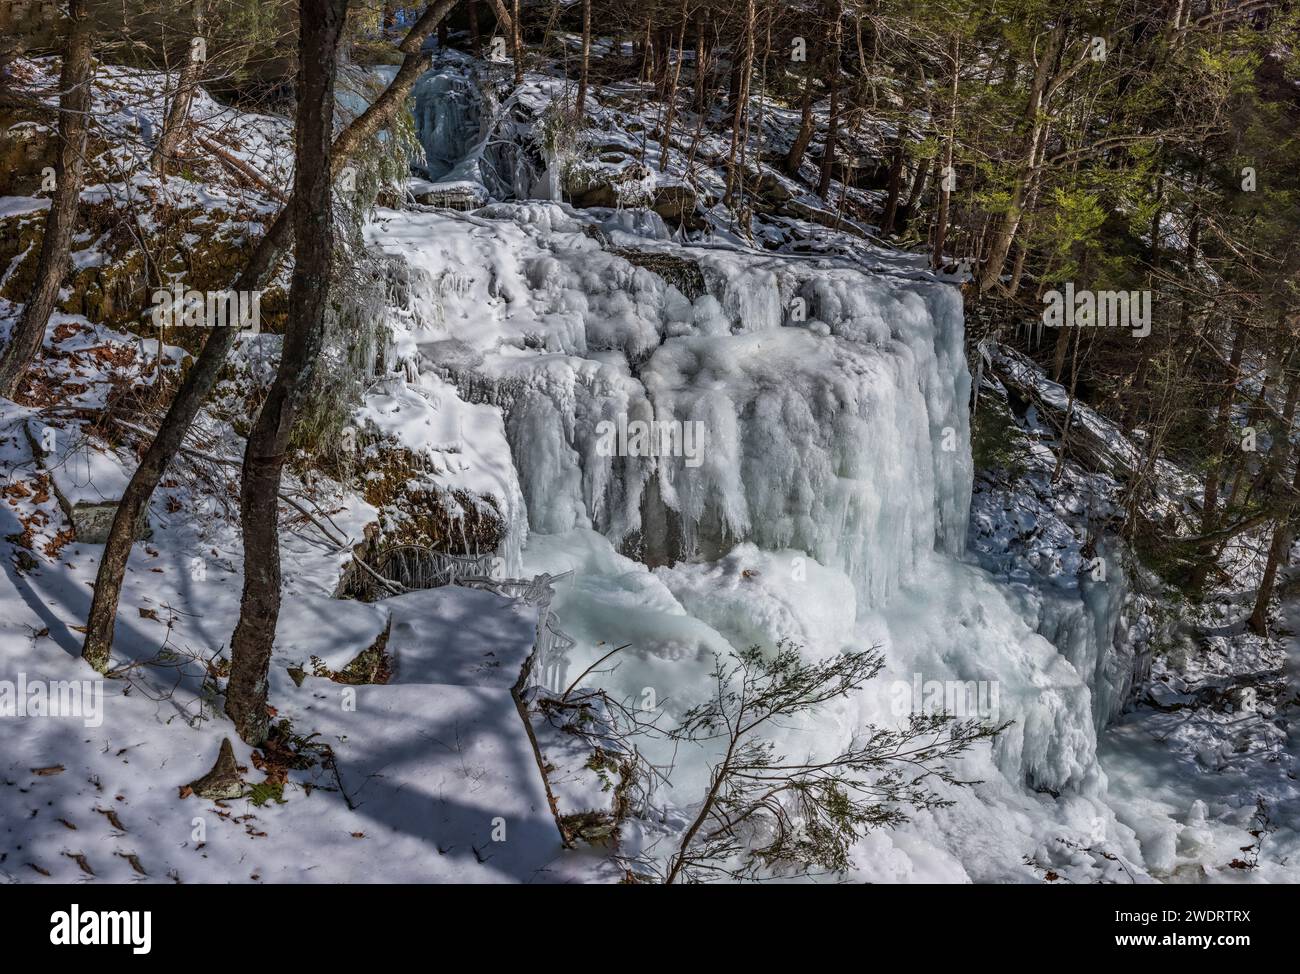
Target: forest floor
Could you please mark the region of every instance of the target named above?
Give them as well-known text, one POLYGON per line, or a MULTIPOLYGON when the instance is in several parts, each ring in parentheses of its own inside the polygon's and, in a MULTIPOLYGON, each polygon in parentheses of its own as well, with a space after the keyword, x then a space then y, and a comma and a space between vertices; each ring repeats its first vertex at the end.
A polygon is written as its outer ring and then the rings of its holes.
MULTIPOLYGON (((0 876, 9 881, 358 882, 617 880, 623 874, 599 847, 565 850, 511 687, 536 635, 536 608, 468 588, 431 589, 373 603, 335 598, 349 555, 310 520, 287 510, 283 540, 285 589, 270 695, 285 728, 277 749, 234 748, 249 789, 239 799, 203 800, 184 788, 210 768, 229 726, 219 717, 217 687, 242 584, 233 471, 193 455, 179 463, 150 510, 153 535, 138 545, 125 581, 114 653, 117 678, 100 682, 102 722, 73 717, 8 722, 0 765, 0 876), (354 686, 332 680, 386 633, 387 682, 354 686)), ((1246 637, 1237 622, 1249 593, 1224 592, 1186 639, 1152 653, 1150 672, 1097 743, 1114 825, 1091 847, 1076 838, 1098 806, 993 783, 978 814, 941 816, 864 845, 875 879, 1016 880, 1259 882, 1295 878, 1300 867, 1300 794, 1295 775, 1300 599, 1282 606, 1283 638, 1246 637), (965 863, 928 845, 947 827, 973 856, 965 863)), ((0 402, 0 462, 6 475, 0 507, 0 640, 8 669, 31 683, 89 680, 79 646, 100 548, 76 541, 58 497, 110 501, 131 467, 129 449, 95 421, 125 383, 146 386, 173 376, 186 350, 158 344, 86 314, 59 313, 52 320, 31 405, 0 402)), ((911 602, 951 599, 925 626, 939 630, 982 617, 994 579, 1040 592, 1058 584, 1073 599, 1090 517, 1114 498, 1114 482, 1070 466, 1063 485, 1053 484, 1052 431, 1031 412, 1014 420, 1034 443, 1032 469, 1016 478, 983 470, 972 514, 972 564, 946 564, 936 577, 970 591, 911 592, 882 628, 926 636, 925 627, 905 618, 911 602)), ((492 493, 506 506, 510 445, 493 407, 463 401, 449 385, 430 373, 408 387, 372 390, 363 408, 371 421, 438 459, 450 486, 492 493)), ((894 277, 924 276, 921 257, 880 247, 862 221, 832 213, 795 181, 774 176, 795 205, 760 221, 757 241, 739 238, 719 216, 701 241, 719 254, 766 255, 775 247, 791 262, 827 256, 894 277)), ((657 625, 704 628, 669 597, 664 582, 577 531, 563 540, 541 536, 525 555, 530 567, 550 571, 587 559, 600 577, 567 584, 561 602, 593 609, 573 626, 627 623, 642 613, 657 625), (660 596, 673 606, 653 619, 660 596)), ((160 181, 142 172, 87 188, 88 203, 142 192, 149 218, 181 203, 207 207, 233 233, 271 210, 272 198, 211 164, 202 174, 160 181)), ((268 115, 249 120, 203 98, 194 110, 215 139, 232 129, 246 133, 240 157, 284 181, 287 123, 268 115)), ((531 241, 544 214, 512 213, 488 226, 473 216, 424 211, 392 218, 395 238, 453 222, 466 249, 500 233, 531 241)), ((292 478, 287 490, 326 515, 335 535, 356 542, 378 514, 357 490, 292 478)), ((241 388, 232 383, 203 418, 192 445, 227 461, 240 455, 241 388)), ((128 96, 159 82, 124 71, 111 74, 96 108, 121 128, 120 161, 129 162, 140 124, 128 96)), ((648 124, 609 90, 596 122, 630 160, 646 147, 631 132, 648 124)), ((783 557, 744 550, 709 570, 735 588, 767 585, 783 557)), ((675 252, 663 224, 635 208, 611 213, 648 251, 675 252)), ((829 582, 819 601, 791 599, 787 616, 829 630, 814 614, 840 591, 829 582)), ((76 257, 81 268, 112 266, 106 242, 83 238, 76 257)), ((0 198, 0 219, 37 219, 40 199, 0 198)), ((529 304, 520 300, 489 327, 527 331, 529 304)), ((266 352, 253 341, 235 364, 246 376, 266 367, 266 352)), ((790 127, 775 109, 757 130, 755 149, 790 127)), ((645 204, 677 183, 652 175, 638 184, 645 204)), ((724 156, 724 139, 706 133, 703 156, 724 156)), ((868 210, 880 194, 851 190, 849 203, 868 210)), ((1094 413, 1084 416, 1121 447, 1121 434, 1094 413)), ((1154 596, 1135 606, 1128 621, 1138 631, 1154 596)), ((0 327, 11 327, 17 308, 3 300, 0 327)), ((593 630, 583 648, 595 658, 605 651, 593 630)), ((1187 487, 1173 468, 1166 481, 1171 496, 1187 487)), ((682 166, 685 146, 670 148, 670 170, 682 166)), ((864 132, 864 145, 879 145, 888 132, 864 132)), ((697 582, 682 571, 676 595, 697 582)), ((659 169, 653 144, 646 159, 651 174, 659 169)), ((704 593, 718 604, 723 586, 704 593)), ((18 270, 18 253, 0 283, 18 270)))

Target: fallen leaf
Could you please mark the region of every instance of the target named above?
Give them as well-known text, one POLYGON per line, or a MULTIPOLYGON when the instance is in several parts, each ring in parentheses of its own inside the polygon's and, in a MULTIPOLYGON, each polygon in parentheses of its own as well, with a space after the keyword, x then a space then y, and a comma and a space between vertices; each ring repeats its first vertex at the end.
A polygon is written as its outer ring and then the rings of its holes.
POLYGON ((105 816, 113 827, 118 830, 123 832, 127 831, 121 822, 115 810, 109 809, 94 809, 99 813, 105 816))
POLYGON ((139 874, 145 876, 149 875, 144 869, 137 855, 133 853, 116 852, 118 856, 127 860, 133 869, 139 874))
POLYGON ((94 876, 95 874, 84 854, 80 853, 76 853, 64 852, 65 856, 74 860, 78 865, 81 870, 89 875, 94 876))

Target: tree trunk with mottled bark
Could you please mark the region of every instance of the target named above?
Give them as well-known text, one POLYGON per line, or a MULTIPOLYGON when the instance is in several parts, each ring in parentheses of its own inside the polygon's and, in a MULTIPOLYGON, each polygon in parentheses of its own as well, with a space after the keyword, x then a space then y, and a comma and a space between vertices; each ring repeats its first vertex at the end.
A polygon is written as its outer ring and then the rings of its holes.
POLYGON ((244 570, 240 615, 231 643, 231 669, 224 708, 245 743, 261 744, 268 730, 267 678, 281 601, 278 501, 283 467, 298 412, 308 392, 324 341, 325 317, 334 248, 330 159, 337 49, 346 17, 347 0, 299 0, 299 53, 297 122, 295 128, 295 170, 292 212, 295 260, 288 297, 289 312, 278 369, 246 443, 241 484, 241 523, 243 536, 244 570))
POLYGON ((58 132, 59 148, 54 167, 55 184, 54 193, 46 219, 33 290, 12 330, 9 343, 0 359, 0 395, 13 399, 28 368, 39 351, 67 269, 83 182, 93 75, 92 34, 86 0, 71 0, 69 5, 70 23, 61 70, 58 132))
POLYGON ((191 17, 193 33, 188 49, 186 61, 180 72, 177 84, 159 137, 150 162, 156 172, 164 172, 170 160, 176 156, 186 127, 189 123, 190 111, 205 55, 206 0, 191 0, 191 17))
MULTIPOLYGON (((154 438, 122 495, 99 565, 81 656, 103 673, 108 666, 121 590, 136 528, 172 457, 176 455, 201 405, 211 391, 238 336, 235 328, 213 329, 176 394, 154 438)), ((457 0, 439 0, 429 6, 398 47, 405 56, 399 70, 383 93, 337 137, 332 148, 331 172, 337 177, 344 160, 381 129, 405 102, 418 78, 427 67, 427 58, 420 52, 423 44, 457 0)), ((258 291, 271 272, 291 233, 290 204, 280 211, 231 289, 237 291, 258 291)))

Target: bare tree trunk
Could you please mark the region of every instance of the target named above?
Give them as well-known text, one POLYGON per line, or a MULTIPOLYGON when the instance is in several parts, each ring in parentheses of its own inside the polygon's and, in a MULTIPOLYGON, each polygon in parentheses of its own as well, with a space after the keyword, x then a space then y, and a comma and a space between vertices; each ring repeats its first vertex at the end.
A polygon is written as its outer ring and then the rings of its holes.
POLYGON ((785 159, 784 168, 786 173, 792 177, 797 177, 805 154, 812 140, 815 129, 812 66, 810 61, 805 77, 801 106, 800 126, 785 159))
MULTIPOLYGON (((222 328, 211 331, 198 357, 179 388, 158 431, 132 477, 119 503, 98 569, 82 655, 96 670, 107 670, 123 580, 137 526, 172 457, 177 454, 197 412, 215 384, 238 334, 235 328, 222 328)), ((345 159, 382 128, 405 101, 414 84, 428 66, 420 48, 457 0, 439 0, 431 4, 399 45, 404 60, 386 90, 336 138, 332 148, 331 171, 336 177, 345 159)), ((232 290, 251 291, 260 289, 290 237, 292 197, 260 241, 232 290)))
MULTIPOLYGON (((1287 432, 1283 439, 1284 444, 1289 446, 1289 433, 1294 413, 1294 404, 1291 393, 1292 382, 1288 385, 1283 382, 1288 371, 1291 353, 1283 335, 1279 335, 1269 353, 1260 385, 1251 395, 1251 402, 1245 415, 1245 427, 1254 428, 1267 417, 1271 420, 1273 412, 1268 403, 1274 382, 1282 384, 1285 397, 1284 411, 1288 413, 1282 426, 1287 432)), ((1250 465, 1244 449, 1235 451, 1231 484, 1223 503, 1224 511, 1231 511, 1238 502, 1250 465)), ((1255 482, 1247 492, 1247 498, 1256 486, 1267 483, 1271 490, 1271 480, 1265 481, 1265 475, 1268 471, 1270 458, 1277 452, 1271 448, 1255 475, 1255 482)), ((1215 550, 1215 559, 1221 554, 1222 548, 1215 550)), ((1278 322, 1284 328, 1285 322, 1278 322)))
POLYGON ((475 57, 480 57, 482 53, 482 40, 479 19, 479 0, 467 0, 467 13, 471 44, 471 50, 475 57))
POLYGON ((922 159, 916 161, 916 166, 910 182, 908 192, 902 206, 902 213, 897 222, 900 233, 906 231, 917 215, 919 204, 926 190, 931 166, 928 160, 922 159))
MULTIPOLYGON (((1276 522, 1256 600, 1249 622, 1251 630, 1262 636, 1267 636, 1268 608, 1279 570, 1283 567, 1293 540, 1291 521, 1296 512, 1293 508, 1276 522)), ((1289 373, 1286 397, 1280 425, 1273 433, 1273 438, 1260 480, 1267 489, 1271 488, 1281 470, 1289 451, 1290 437, 1300 393, 1300 371, 1292 368, 1297 353, 1294 348, 1284 353, 1282 372, 1289 373)), ((1300 458, 1297 458, 1297 470, 1292 486, 1293 493, 1300 490, 1300 458)))
POLYGON ((522 84, 524 76, 524 53, 522 49, 522 40, 521 29, 518 21, 519 5, 519 0, 514 0, 513 5, 514 13, 507 9, 504 0, 489 0, 497 18, 501 30, 510 37, 510 48, 514 66, 516 85, 522 84))
MULTIPOLYGON (((740 90, 743 64, 743 56, 739 56, 738 45, 734 41, 729 48, 730 58, 730 66, 727 89, 726 111, 728 115, 734 115, 740 90)), ((742 43, 743 41, 743 27, 742 29, 742 43)))
POLYGON ((511 22, 512 36, 513 40, 512 47, 515 71, 515 85, 522 85, 524 80, 525 54, 522 30, 521 0, 513 0, 513 12, 511 22))
POLYGON ((696 29, 696 50, 694 89, 694 110, 703 115, 707 106, 708 79, 713 70, 711 62, 711 50, 706 41, 707 10, 703 9, 697 12, 696 29))
POLYGON ((278 530, 278 496, 284 462, 299 408, 310 386, 324 338, 325 316, 334 246, 331 204, 331 144, 337 48, 346 16, 348 0, 299 0, 299 54, 295 173, 292 215, 296 255, 288 299, 289 313, 278 370, 246 443, 241 484, 241 519, 244 547, 244 577, 240 616, 231 641, 231 673, 226 692, 225 711, 246 743, 261 744, 268 728, 267 675, 281 602, 280 556, 278 530))
POLYGON ((657 96, 662 99, 667 90, 672 44, 672 33, 670 29, 663 28, 653 31, 652 64, 650 79, 654 84, 657 96))
POLYGON ((754 53, 754 35, 756 15, 755 0, 746 0, 744 34, 744 52, 739 64, 739 76, 733 75, 734 84, 732 137, 728 159, 726 189, 724 201, 731 205, 737 190, 737 156, 744 129, 744 120, 748 100, 750 76, 752 72, 754 53))
POLYGON ((827 132, 819 179, 818 193, 825 201, 831 188, 838 130, 840 109, 840 64, 842 33, 842 0, 831 0, 830 49, 827 68, 829 74, 830 100, 827 132))
POLYGON ((1025 134, 1022 155, 1014 181, 1010 201, 993 234, 979 278, 978 292, 984 293, 997 283, 1019 226, 1027 192, 1041 162, 1040 155, 1041 137, 1047 122, 1044 112, 1051 82, 1057 70, 1057 63, 1064 46, 1066 27, 1062 24, 1050 29, 1039 63, 1024 114, 1025 134))
POLYGON ((72 0, 69 4, 70 25, 61 68, 58 134, 59 152, 55 162, 55 189, 46 220, 33 291, 12 331, 9 343, 0 359, 0 396, 13 398, 27 369, 40 350, 49 317, 56 303, 60 286, 66 272, 84 176, 93 69, 91 25, 85 0, 72 0))
POLYGON ((683 0, 681 8, 681 19, 677 44, 678 57, 675 64, 669 74, 669 83, 666 95, 667 113, 662 134, 660 170, 667 172, 671 143, 671 134, 676 118, 676 101, 684 55, 685 36, 688 19, 687 1, 683 0))
POLYGON ((1063 326, 1059 328, 1054 348, 1052 375, 1052 381, 1060 383, 1066 357, 1068 353, 1073 328, 1063 326))
POLYGON ((915 215, 917 207, 926 190, 930 168, 929 160, 918 159, 910 183, 908 194, 904 202, 904 207, 909 219, 915 215))
MULTIPOLYGON (((1229 362, 1229 368, 1211 436, 1211 466, 1206 476, 1201 523, 1201 534, 1210 534, 1218 525, 1218 498, 1222 464, 1228 441, 1232 406, 1235 399, 1236 387, 1240 372, 1240 364, 1243 356, 1247 327, 1245 321, 1239 321, 1236 327, 1229 362)), ((1210 569, 1210 559, 1207 558, 1196 566, 1191 576, 1191 588, 1198 592, 1204 585, 1210 569)))
MULTIPOLYGON (((1293 505, 1276 522, 1263 574, 1249 624, 1252 631, 1261 636, 1267 636, 1268 609, 1279 570, 1285 563, 1293 542, 1291 522, 1296 513, 1293 505)), ((1300 492, 1300 458, 1298 458, 1292 485, 1293 493, 1300 492)))
MULTIPOLYGON (((1030 249, 1027 243, 1022 239, 1017 245, 1016 256, 1013 262, 1007 291, 1008 295, 1013 296, 1017 294, 1023 281, 1026 263, 1030 249)), ((1032 233, 1032 221, 1029 228, 1032 233)))
POLYGON ((176 154, 189 119, 190 110, 205 54, 206 0, 191 0, 191 15, 193 32, 185 63, 180 72, 178 82, 166 117, 150 163, 156 172, 164 172, 168 163, 176 154))
POLYGON ((959 36, 953 35, 949 42, 949 54, 952 68, 951 101, 948 137, 945 142, 942 166, 937 172, 939 191, 935 230, 931 260, 931 266, 937 270, 943 263, 943 253, 948 230, 951 197, 956 120, 958 108, 958 88, 960 61, 959 36))
POLYGON ((881 233, 886 236, 893 231, 899 205, 902 188, 904 161, 903 139, 901 132, 896 138, 892 153, 891 162, 887 186, 887 198, 880 226, 881 233))
POLYGON ((652 40, 653 20, 652 14, 647 14, 645 21, 645 28, 639 43, 641 56, 641 64, 637 80, 642 83, 647 83, 651 80, 653 73, 653 44, 652 40))
POLYGON ((583 0, 583 24, 581 62, 580 76, 576 99, 576 113, 579 121, 585 118, 585 108, 588 86, 592 32, 591 15, 591 0, 583 0))
POLYGON ((1293 348, 1284 355, 1282 372, 1288 373, 1287 391, 1280 426, 1274 433, 1260 482, 1266 486, 1271 486, 1278 476, 1287 455, 1290 442, 1289 438, 1300 397, 1300 368, 1296 368, 1296 360, 1300 352, 1293 348))

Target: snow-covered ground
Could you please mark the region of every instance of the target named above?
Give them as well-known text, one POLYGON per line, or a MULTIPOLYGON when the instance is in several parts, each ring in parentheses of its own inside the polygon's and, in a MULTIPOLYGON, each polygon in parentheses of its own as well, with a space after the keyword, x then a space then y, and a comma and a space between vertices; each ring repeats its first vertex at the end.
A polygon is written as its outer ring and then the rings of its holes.
MULTIPOLYGON (((776 747, 785 755, 832 755, 868 724, 898 726, 927 684, 979 689, 977 716, 1011 726, 961 759, 951 804, 857 842, 848 878, 881 882, 1295 880, 1300 831, 1288 721, 1295 707, 1295 664, 1281 693, 1253 711, 1198 706, 1188 666, 1158 655, 1123 558, 1085 530, 1114 500, 1113 483, 1075 471, 1054 486, 1047 431, 1026 420, 1036 457, 1018 482, 975 476, 960 294, 953 280, 930 274, 919 259, 787 214, 759 221, 760 250, 719 222, 687 242, 646 209, 575 207, 549 198, 499 201, 467 213, 419 205, 377 211, 365 234, 393 277, 380 316, 389 345, 356 410, 353 423, 429 460, 428 478, 444 495, 483 500, 502 520, 501 574, 556 577, 551 607, 462 586, 421 590, 372 603, 335 597, 353 545, 380 515, 359 483, 291 479, 288 489, 320 517, 284 508, 285 593, 270 681, 285 748, 234 748, 249 789, 240 799, 204 800, 182 788, 208 770, 231 726, 220 716, 221 659, 238 613, 241 550, 226 467, 182 457, 150 508, 152 535, 134 550, 118 619, 114 679, 92 682, 104 696, 94 718, 7 717, 0 766, 0 875, 16 881, 606 881, 623 875, 604 844, 565 849, 557 820, 608 800, 573 744, 539 718, 539 701, 578 684, 668 726, 707 695, 715 654, 792 639, 810 659, 879 645, 887 668, 859 692, 780 729, 776 747), (682 433, 667 455, 608 450, 608 432, 638 420, 682 433), (331 679, 379 639, 389 657, 387 682, 351 685, 331 679), (522 711, 512 692, 549 611, 566 637, 526 672, 522 711), (1130 709, 1146 665, 1171 695, 1130 709)), ((156 346, 80 316, 56 315, 47 342, 42 381, 84 412, 54 417, 37 404, 0 403, 4 583, 0 587, 1 681, 92 680, 77 652, 100 548, 73 538, 53 488, 86 502, 113 496, 132 461, 85 418, 110 403, 115 381, 156 382, 156 346)), ((503 105, 476 97, 459 62, 428 73, 414 100, 427 160, 419 194, 468 183, 485 195, 549 196, 562 158, 485 151, 488 131, 525 141, 556 87, 540 77, 503 105)), ((620 853, 660 855, 702 794, 715 753, 649 735, 635 743, 646 762, 673 770, 620 824, 620 853)), ((214 171, 202 183, 134 174, 130 185, 250 220, 272 203, 214 171)), ((205 412, 193 443, 209 456, 238 457, 241 390, 230 382, 205 412)), ((139 133, 140 94, 162 86, 114 72, 103 110, 139 133)), ((261 117, 246 155, 283 184, 283 125, 261 117)), ((1245 660, 1225 635, 1218 675, 1282 666, 1273 647, 1245 660)), ((592 124, 632 153, 640 147, 598 89, 592 124)), ((236 368, 257 375, 277 341, 268 335, 242 341, 236 368)), ((2 198, 0 220, 40 217, 33 199, 2 198)), ((200 100, 205 124, 226 125, 228 109, 200 100)), ((125 183, 91 187, 87 199, 116 198, 125 183)), ((1082 416, 1102 437, 1118 435, 1090 410, 1082 416)), ((675 184, 652 174, 642 195, 675 184)), ((182 352, 164 348, 166 377, 182 352)))

